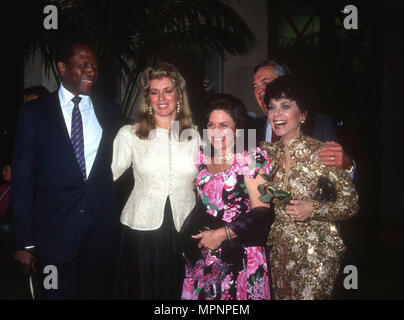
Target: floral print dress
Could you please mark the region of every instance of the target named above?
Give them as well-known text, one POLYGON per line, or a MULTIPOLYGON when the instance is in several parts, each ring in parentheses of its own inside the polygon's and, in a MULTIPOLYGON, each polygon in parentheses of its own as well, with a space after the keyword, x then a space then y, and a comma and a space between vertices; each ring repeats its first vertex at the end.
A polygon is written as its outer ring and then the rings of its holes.
MULTIPOLYGON (((212 251, 205 248, 201 249, 201 258, 193 265, 186 257, 186 273, 183 286, 182 299, 189 300, 253 300, 270 299, 268 268, 264 246, 252 246, 248 247, 240 243, 241 247, 233 262, 223 258, 225 248, 223 244, 219 249, 212 251)), ((250 153, 236 153, 232 166, 227 170, 213 174, 208 171, 206 164, 207 157, 200 152, 197 157, 196 164, 199 170, 196 181, 198 193, 206 207, 206 213, 229 224, 241 215, 249 214, 251 210, 251 202, 244 181, 244 175, 250 178, 255 178, 258 174, 259 170, 263 169, 266 174, 270 173, 272 165, 265 151, 258 148, 250 153)))

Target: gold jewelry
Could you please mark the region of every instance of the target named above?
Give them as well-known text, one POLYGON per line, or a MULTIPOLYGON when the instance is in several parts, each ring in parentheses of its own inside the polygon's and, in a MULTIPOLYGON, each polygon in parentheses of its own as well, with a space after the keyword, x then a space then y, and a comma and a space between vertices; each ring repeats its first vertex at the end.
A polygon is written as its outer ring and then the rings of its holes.
POLYGON ((331 156, 330 160, 333 162, 335 159, 335 157, 333 156, 331 156))
POLYGON ((217 159, 221 161, 222 162, 226 161, 224 162, 226 162, 230 160, 234 160, 233 159, 235 155, 233 154, 227 154, 224 156, 220 156, 214 157, 217 159))
POLYGON ((180 114, 180 104, 178 100, 177 105, 176 111, 178 115, 179 112, 180 114))
POLYGON ((231 238, 230 231, 228 226, 224 226, 226 233, 228 241, 229 240, 231 240, 231 238))

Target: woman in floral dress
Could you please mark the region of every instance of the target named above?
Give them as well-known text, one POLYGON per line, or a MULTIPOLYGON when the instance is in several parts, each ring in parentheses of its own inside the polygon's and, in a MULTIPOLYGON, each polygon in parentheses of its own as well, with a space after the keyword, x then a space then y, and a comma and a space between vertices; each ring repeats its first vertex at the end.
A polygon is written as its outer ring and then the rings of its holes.
POLYGON ((201 232, 192 237, 198 242, 199 254, 198 258, 193 260, 186 256, 186 274, 183 286, 182 299, 225 300, 270 299, 270 294, 267 262, 264 248, 268 219, 270 215, 268 205, 258 200, 259 194, 256 187, 265 182, 259 173, 270 173, 272 166, 266 152, 256 147, 250 153, 246 151, 234 154, 236 130, 246 128, 246 113, 242 102, 230 95, 219 94, 209 98, 205 108, 205 128, 211 149, 205 148, 205 153, 200 152, 195 163, 199 171, 196 181, 197 190, 205 210, 201 213, 203 222, 200 226, 201 232), (213 153, 211 157, 205 154, 213 148, 213 153))

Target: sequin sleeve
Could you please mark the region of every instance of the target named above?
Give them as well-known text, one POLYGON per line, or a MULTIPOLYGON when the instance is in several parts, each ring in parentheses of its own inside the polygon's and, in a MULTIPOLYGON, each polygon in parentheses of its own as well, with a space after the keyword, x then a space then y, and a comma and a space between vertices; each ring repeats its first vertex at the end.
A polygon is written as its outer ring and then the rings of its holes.
POLYGON ((335 186, 336 192, 336 201, 330 202, 321 201, 317 200, 313 200, 313 205, 312 218, 316 220, 334 222, 332 221, 344 220, 356 215, 359 209, 358 199, 358 195, 352 182, 348 174, 339 168, 328 166, 324 166, 324 171, 323 175, 335 186))

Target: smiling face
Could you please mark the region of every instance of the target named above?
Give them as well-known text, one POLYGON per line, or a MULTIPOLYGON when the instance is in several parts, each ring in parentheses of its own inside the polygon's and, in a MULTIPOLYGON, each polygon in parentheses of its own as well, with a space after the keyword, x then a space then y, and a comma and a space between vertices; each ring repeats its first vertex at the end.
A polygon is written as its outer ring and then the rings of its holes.
POLYGON ((94 51, 92 48, 86 45, 73 45, 73 53, 66 63, 61 61, 57 63, 60 76, 62 77, 63 86, 74 95, 89 95, 92 87, 96 80, 98 75, 98 66, 94 51))
POLYGON ((236 124, 232 117, 226 111, 220 110, 214 110, 210 113, 208 124, 207 122, 208 136, 209 140, 215 150, 220 154, 231 154, 235 141, 236 124))
POLYGON ((149 95, 150 102, 157 125, 161 127, 166 127, 161 123, 170 123, 176 119, 176 107, 179 97, 175 88, 170 78, 164 77, 165 78, 151 80, 150 84, 149 95))
POLYGON ((266 66, 261 68, 255 73, 253 81, 253 85, 254 95, 257 102, 259 106, 264 113, 265 114, 267 114, 267 108, 263 100, 265 95, 265 91, 266 85, 274 80, 278 77, 274 72, 274 67, 270 66, 266 66))
POLYGON ((300 135, 301 129, 301 122, 306 119, 306 114, 303 114, 296 103, 296 102, 286 98, 282 98, 277 100, 273 99, 270 102, 268 106, 268 117, 270 121, 272 127, 276 135, 281 137, 285 142, 300 135))

